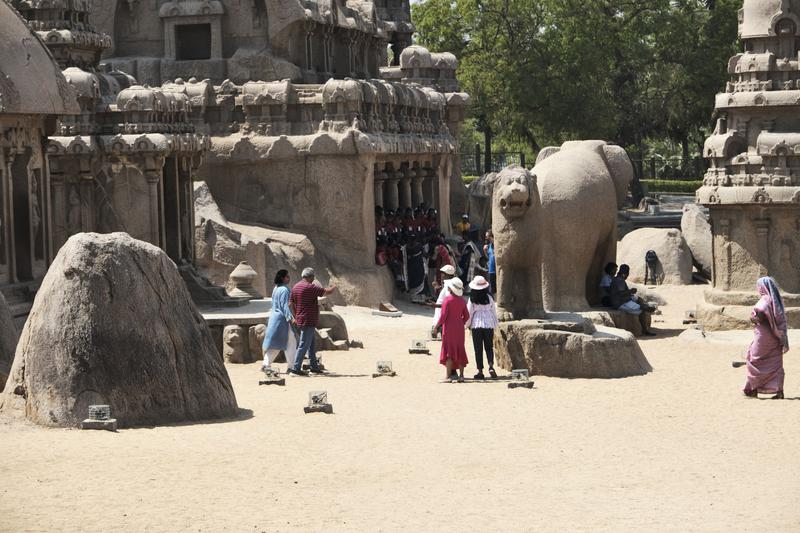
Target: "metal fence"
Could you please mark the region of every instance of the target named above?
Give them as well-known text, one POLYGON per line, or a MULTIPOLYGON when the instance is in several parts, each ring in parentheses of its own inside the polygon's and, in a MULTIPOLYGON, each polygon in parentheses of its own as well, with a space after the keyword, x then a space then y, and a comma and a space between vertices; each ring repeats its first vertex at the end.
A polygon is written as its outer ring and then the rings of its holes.
POLYGON ((513 164, 525 166, 526 162, 525 154, 521 152, 503 152, 491 153, 487 164, 487 159, 486 154, 482 153, 478 148, 472 153, 459 153, 462 175, 471 175, 480 176, 487 172, 498 172, 508 166, 513 164))
POLYGON ((637 159, 632 160, 636 174, 639 179, 654 180, 667 180, 688 181, 701 180, 707 168, 707 164, 704 158, 698 157, 693 157, 686 159, 679 157, 672 158, 650 157, 651 158, 637 159))

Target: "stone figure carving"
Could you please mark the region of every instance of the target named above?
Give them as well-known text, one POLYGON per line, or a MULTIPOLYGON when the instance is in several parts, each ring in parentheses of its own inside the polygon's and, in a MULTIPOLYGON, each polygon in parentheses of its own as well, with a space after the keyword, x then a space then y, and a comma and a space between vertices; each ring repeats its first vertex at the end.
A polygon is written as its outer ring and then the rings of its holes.
POLYGON ((624 202, 629 185, 633 178, 633 167, 623 148, 600 141, 575 141, 566 143, 559 148, 545 148, 532 171, 541 201, 540 224, 535 230, 541 241, 543 299, 547 311, 582 311, 599 302, 598 286, 605 263, 615 260, 617 241, 617 212, 624 202))
POLYGON ((223 333, 223 357, 226 362, 235 363, 242 363, 246 362, 248 347, 247 340, 248 336, 244 327, 235 325, 225 326, 223 333))
POLYGON ((258 360, 262 355, 262 347, 266 331, 266 324, 258 324, 249 328, 248 335, 250 357, 252 361, 258 360))
POLYGON ((544 317, 541 281, 541 249, 542 235, 539 222, 540 201, 535 178, 524 168, 512 166, 499 173, 494 189, 492 207, 498 289, 497 299, 498 315, 501 321, 507 321, 544 317))
POLYGON ((81 199, 76 187, 71 187, 70 190, 68 199, 67 230, 69 236, 73 235, 81 231, 81 199))

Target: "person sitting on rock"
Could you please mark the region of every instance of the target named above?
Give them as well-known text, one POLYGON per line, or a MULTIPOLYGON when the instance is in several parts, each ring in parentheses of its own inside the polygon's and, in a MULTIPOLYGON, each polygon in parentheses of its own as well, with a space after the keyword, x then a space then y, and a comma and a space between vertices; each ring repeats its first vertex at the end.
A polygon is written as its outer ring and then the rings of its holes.
POLYGON ((616 263, 610 262, 605 267, 603 276, 602 276, 599 284, 601 296, 601 302, 604 307, 611 307, 610 291, 613 280, 616 275, 618 266, 616 263))
POLYGON ((647 336, 653 336, 656 335, 649 330, 647 313, 651 313, 654 309, 648 305, 642 300, 636 296, 637 289, 628 287, 626 281, 630 273, 630 267, 624 264, 619 267, 617 275, 612 281, 609 292, 609 297, 612 308, 617 309, 631 315, 638 316, 642 329, 643 334, 647 336))

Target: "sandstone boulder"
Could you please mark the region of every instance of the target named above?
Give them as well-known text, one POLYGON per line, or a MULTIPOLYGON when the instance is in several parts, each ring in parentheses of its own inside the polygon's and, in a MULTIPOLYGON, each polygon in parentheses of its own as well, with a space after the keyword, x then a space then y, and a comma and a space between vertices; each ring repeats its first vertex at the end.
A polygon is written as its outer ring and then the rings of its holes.
POLYGON ((645 255, 650 250, 655 251, 658 257, 658 262, 655 270, 656 278, 659 284, 690 284, 692 280, 692 257, 688 247, 679 230, 675 229, 647 228, 642 228, 628 234, 621 242, 616 260, 620 264, 628 264, 631 270, 629 281, 639 283, 651 283, 645 280, 646 268, 645 255))
POLYGON ((578 318, 574 324, 579 327, 570 327, 566 321, 551 322, 538 320, 528 320, 500 323, 494 341, 495 355, 498 365, 507 370, 527 368, 532 375, 569 378, 618 378, 648 374, 652 369, 632 334, 626 331, 602 326, 593 327, 587 318, 578 318))
POLYGON ((0 400, 0 408, 22 414, 35 423, 50 426, 69 427, 78 425, 87 415, 89 404, 108 404, 122 427, 182 422, 235 416, 238 410, 234 392, 209 330, 194 305, 174 263, 158 247, 134 239, 124 233, 84 234, 72 236, 61 249, 44 278, 21 336, 8 385, 0 400))
POLYGON ((686 204, 683 209, 683 213, 681 223, 681 231, 691 253, 695 267, 707 278, 711 278, 713 265, 712 246, 712 233, 711 226, 706 216, 701 207, 695 204, 686 204))
POLYGON ((7 379, 10 372, 19 335, 15 325, 14 320, 4 296, 0 292, 0 392, 2 392, 7 379))

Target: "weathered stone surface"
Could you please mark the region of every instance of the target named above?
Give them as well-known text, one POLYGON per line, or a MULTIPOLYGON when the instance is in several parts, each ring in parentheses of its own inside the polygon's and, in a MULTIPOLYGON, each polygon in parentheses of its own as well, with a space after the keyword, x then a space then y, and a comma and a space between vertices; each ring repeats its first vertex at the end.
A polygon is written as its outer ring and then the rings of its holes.
POLYGON ((622 240, 617 258, 617 264, 629 264, 631 271, 629 279, 631 282, 644 283, 646 268, 645 255, 650 249, 657 253, 659 261, 656 270, 657 281, 662 284, 690 284, 692 280, 692 257, 687 245, 680 232, 676 229, 643 228, 630 233, 622 240))
POLYGON ((19 336, 14 320, 4 296, 0 292, 0 392, 2 392, 11 368, 19 336))
POLYGON ((645 374, 653 370, 632 334, 622 330, 600 326, 591 334, 545 329, 545 322, 533 320, 500 323, 496 334, 494 345, 497 364, 507 370, 527 368, 532 375, 572 378, 618 378, 645 374))
POLYGON ((681 229, 682 235, 691 253, 695 267, 707 278, 711 278, 713 265, 712 242, 712 233, 711 226, 701 207, 695 204, 686 204, 683 209, 683 213, 681 221, 681 229))
POLYGON ((615 258, 617 243, 617 212, 623 205, 633 174, 633 167, 624 149, 600 140, 566 142, 559 148, 549 148, 539 155, 536 165, 531 172, 535 176, 541 200, 540 227, 536 229, 538 234, 547 236, 542 242, 542 280, 544 304, 547 311, 579 311, 601 302, 598 287, 605 264, 615 258))
POLYGON ((237 414, 237 404, 230 381, 205 323, 192 302, 174 264, 161 249, 121 233, 105 234, 79 234, 71 237, 59 252, 43 281, 20 339, 7 389, 3 393, 0 408, 22 414, 37 424, 75 428, 86 417, 89 404, 108 404, 122 427, 230 417, 237 414))
POLYGON ((310 266, 315 268, 319 281, 324 284, 335 283, 338 289, 332 296, 341 303, 375 306, 378 301, 391 299, 393 288, 391 276, 385 269, 368 269, 363 271, 342 265, 338 268, 327 256, 324 250, 319 248, 304 234, 253 225, 239 224, 228 221, 222 213, 205 183, 194 183, 195 206, 196 259, 198 267, 212 282, 232 289, 228 277, 241 261, 246 261, 258 274, 252 285, 260 294, 271 295, 274 273, 281 269, 288 270, 293 281, 299 280, 303 268, 310 266), (334 271, 342 273, 337 276, 334 271))
POLYGON ((544 317, 541 280, 541 239, 537 237, 540 233, 540 201, 535 179, 528 170, 515 166, 505 168, 498 174, 493 193, 492 207, 497 271, 497 305, 498 317, 504 321, 544 317))
MULTIPOLYGON (((606 310, 581 313, 581 314, 592 321, 595 325, 609 327, 627 331, 638 337, 643 335, 643 331, 639 316, 632 315, 619 310, 607 309, 606 310)), ((646 316, 646 323, 649 329, 651 322, 652 316, 648 313, 646 316)))

